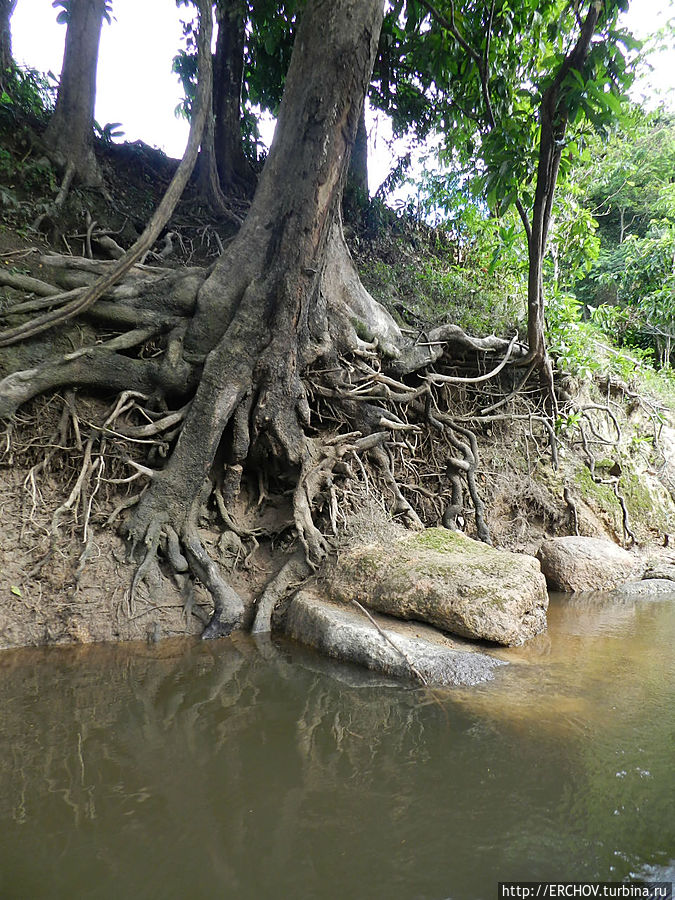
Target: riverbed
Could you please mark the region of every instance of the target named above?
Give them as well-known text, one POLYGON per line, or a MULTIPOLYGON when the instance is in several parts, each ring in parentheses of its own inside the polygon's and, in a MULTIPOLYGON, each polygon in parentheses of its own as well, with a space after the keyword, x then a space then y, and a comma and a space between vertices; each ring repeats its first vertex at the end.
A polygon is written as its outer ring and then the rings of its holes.
POLYGON ((675 879, 675 597, 617 601, 599 594, 582 598, 552 597, 548 632, 526 646, 497 652, 512 664, 496 669, 494 681, 477 688, 432 692, 327 661, 291 643, 243 636, 206 643, 185 639, 151 645, 115 645, 11 651, 0 654, 0 897, 4 900, 242 898, 372 898, 428 900, 495 898, 498 880, 675 879))

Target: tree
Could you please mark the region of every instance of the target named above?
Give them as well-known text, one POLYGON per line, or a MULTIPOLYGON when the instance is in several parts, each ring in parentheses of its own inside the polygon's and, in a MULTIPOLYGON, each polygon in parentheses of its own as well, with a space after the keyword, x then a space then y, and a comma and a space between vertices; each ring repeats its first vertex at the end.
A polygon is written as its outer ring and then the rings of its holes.
POLYGON ((242 90, 244 67, 245 33, 248 9, 245 0, 230 2, 219 0, 216 4, 217 37, 214 62, 214 83, 213 100, 214 122, 214 149, 221 186, 227 192, 235 191, 248 193, 254 181, 253 169, 244 152, 242 142, 242 90))
POLYGON ((93 148, 94 111, 96 92, 96 75, 100 37, 103 19, 110 21, 110 0, 57 0, 53 5, 64 7, 58 16, 58 21, 67 23, 64 57, 55 109, 44 137, 46 145, 60 167, 66 171, 68 180, 75 177, 85 185, 100 185, 102 178, 93 148))
MULTIPOLYGON (((133 587, 153 573, 159 552, 175 571, 198 579, 213 596, 214 613, 205 635, 225 634, 241 620, 243 604, 204 547, 197 526, 202 509, 211 503, 227 529, 246 539, 236 521, 237 503, 250 477, 277 483, 277 494, 292 498, 289 514, 307 565, 315 568, 330 546, 321 529, 337 528, 336 487, 353 476, 350 460, 367 467, 400 518, 419 528, 421 520, 396 479, 390 449, 397 435, 437 436, 451 485, 447 510, 434 510, 450 528, 462 509, 462 478, 474 505, 477 536, 489 540, 475 478, 478 459, 477 438, 464 422, 453 421, 448 385, 485 381, 499 374, 518 350, 516 339, 472 338, 452 323, 406 338, 392 318, 363 288, 342 236, 340 201, 378 41, 384 5, 380 0, 308 0, 297 32, 272 145, 245 223, 210 271, 147 272, 116 287, 111 273, 93 288, 56 298, 48 285, 39 286, 47 299, 30 303, 30 309, 54 307, 54 311, 0 335, 0 348, 63 323, 83 311, 121 333, 36 365, 28 347, 25 366, 0 382, 0 416, 8 416, 37 393, 69 384, 123 393, 102 427, 91 432, 89 448, 113 430, 131 437, 165 436, 166 464, 134 465, 149 485, 137 498, 125 528, 140 561, 133 587), (129 407, 130 393, 149 410, 142 426, 129 426, 118 420, 129 407), (476 377, 456 373, 459 354, 481 369, 476 377), (504 356, 493 368, 485 361, 486 352, 504 356)), ((65 270, 64 286, 81 285, 83 273, 111 272, 106 262, 49 257, 51 267, 65 270)), ((93 474, 91 452, 85 459, 79 485, 93 474)))
POLYGON ((515 203, 527 236, 529 263, 528 286, 528 341, 531 358, 550 376, 545 340, 543 264, 550 227, 554 196, 559 174, 574 156, 583 123, 603 129, 620 114, 619 93, 631 80, 624 54, 636 45, 630 36, 616 29, 617 14, 628 5, 624 0, 594 0, 584 4, 529 0, 515 5, 503 0, 494 0, 490 3, 417 0, 398 0, 387 23, 389 39, 378 63, 381 84, 373 96, 378 106, 392 112, 399 131, 413 123, 421 137, 434 128, 444 136, 443 159, 449 163, 455 182, 473 186, 495 215, 501 215, 515 203), (422 28, 423 10, 428 16, 428 24, 422 28))
MULTIPOLYGON (((251 195, 255 183, 255 173, 244 151, 242 128, 242 90, 245 53, 245 32, 249 19, 249 6, 246 0, 231 2, 220 0, 214 4, 217 29, 216 46, 212 64, 214 73, 213 90, 201 147, 198 166, 199 190, 202 198, 214 213, 225 216, 239 225, 240 219, 233 213, 227 197, 251 195)), ((197 68, 196 45, 193 23, 188 21, 183 26, 187 46, 174 57, 173 69, 179 76, 185 92, 185 98, 178 111, 190 119, 197 86, 197 68)), ((187 5, 188 0, 176 0, 181 5, 187 5)))
POLYGON ((617 13, 626 3, 591 0, 583 17, 579 9, 561 9, 561 4, 523 4, 520 20, 504 3, 491 3, 482 44, 469 45, 452 16, 442 22, 460 45, 465 47, 473 65, 475 89, 483 98, 482 154, 487 166, 486 186, 489 200, 502 209, 515 202, 527 235, 529 263, 528 280, 528 342, 531 356, 542 364, 546 360, 543 269, 555 190, 563 157, 574 151, 573 141, 568 138, 568 127, 585 119, 602 126, 620 111, 616 91, 628 82, 621 43, 630 39, 614 31, 617 13), (493 60, 493 53, 519 76, 505 89, 493 80, 497 71, 504 78, 493 60), (512 36, 507 42, 490 41, 500 27, 512 36), (545 47, 544 68, 537 43, 537 34, 545 47), (521 37, 534 30, 528 45, 521 37))
POLYGON ((0 91, 4 85, 5 73, 12 66, 13 60, 11 42, 11 37, 10 20, 16 6, 17 0, 0 0, 0 91))
POLYGON ((346 310, 335 294, 343 288, 334 266, 348 264, 337 217, 342 186, 371 70, 382 14, 381 0, 341 0, 331 3, 315 0, 308 5, 296 40, 278 120, 276 135, 249 214, 239 233, 199 292, 196 317, 191 321, 183 343, 183 363, 204 360, 204 370, 174 454, 134 512, 129 529, 135 542, 144 542, 153 558, 163 529, 169 524, 179 536, 188 560, 213 594, 216 609, 210 633, 227 632, 243 613, 242 603, 224 582, 204 550, 195 530, 198 504, 224 430, 232 420, 234 431, 228 458, 230 477, 238 477, 255 440, 263 454, 277 454, 299 469, 295 509, 297 532, 310 560, 318 562, 326 552, 325 540, 312 521, 310 504, 321 483, 311 484, 316 452, 302 427, 309 424, 309 404, 301 373, 327 351, 327 342, 341 344, 347 336, 329 336, 339 321, 328 321, 327 308, 334 304, 346 310))

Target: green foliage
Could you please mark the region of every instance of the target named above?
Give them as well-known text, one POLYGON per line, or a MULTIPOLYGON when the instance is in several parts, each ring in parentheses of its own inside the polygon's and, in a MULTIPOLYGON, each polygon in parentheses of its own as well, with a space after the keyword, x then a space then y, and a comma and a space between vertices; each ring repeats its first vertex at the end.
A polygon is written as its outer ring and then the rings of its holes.
POLYGON ((0 94, 0 121, 8 127, 27 116, 45 123, 54 109, 57 81, 52 72, 44 74, 32 68, 13 66, 6 74, 4 89, 0 94))
MULTIPOLYGON (((69 24, 72 5, 72 0, 53 0, 52 5, 54 9, 60 9, 56 18, 57 23, 62 24, 69 24)), ((112 0, 105 0, 103 12, 103 17, 110 25, 112 20, 112 0)))
POLYGON ((602 367, 596 345, 598 335, 590 325, 583 320, 583 310, 581 302, 572 294, 555 292, 547 304, 547 334, 549 350, 555 361, 557 367, 561 370, 577 376, 585 380, 602 367))
POLYGON ((556 78, 560 78, 560 97, 555 113, 570 122, 560 168, 563 177, 580 149, 584 126, 605 132, 622 112, 621 93, 631 81, 630 58, 638 43, 616 27, 617 12, 626 7, 624 0, 605 2, 590 51, 580 68, 567 67, 566 57, 579 31, 576 8, 561 0, 534 0, 512 4, 507 0, 486 4, 479 0, 467 0, 461 4, 435 3, 438 15, 430 17, 421 3, 398 1, 387 16, 376 69, 379 81, 370 101, 391 114, 398 132, 407 127, 423 138, 433 129, 445 137, 440 156, 446 170, 488 203, 489 208, 502 213, 519 198, 527 210, 532 208, 539 150, 540 106, 544 92, 556 78))
MULTIPOLYGON (((616 131, 605 145, 593 144, 594 159, 590 168, 592 176, 585 200, 587 211, 593 210, 598 219, 601 251, 584 279, 576 286, 576 294, 587 304, 593 319, 611 338, 635 351, 657 351, 661 365, 671 365, 675 335, 675 118, 660 112, 648 116, 638 109, 632 109, 629 130, 616 131)), ((589 171, 583 171, 577 177, 586 179, 589 171)))
POLYGON ((583 184, 586 204, 598 218, 601 236, 606 247, 621 243, 629 234, 644 236, 652 221, 664 218, 673 218, 675 214, 675 117, 662 111, 647 114, 638 107, 632 107, 621 128, 613 131, 608 139, 591 138, 588 142, 588 154, 584 168, 579 172, 576 180, 583 184))
POLYGON ((122 123, 118 122, 108 123, 101 127, 98 122, 94 121, 94 129, 95 133, 99 139, 108 145, 112 144, 116 138, 120 138, 124 136, 125 132, 121 127, 122 123))
MULTIPOLYGON (((459 245, 450 229, 431 229, 426 225, 402 227, 400 235, 395 235, 396 227, 390 224, 387 230, 373 240, 371 253, 359 252, 359 270, 365 286, 410 328, 425 328, 451 321, 476 334, 508 334, 522 321, 525 310, 522 282, 504 267, 497 278, 488 272, 490 245, 478 238, 468 247, 459 245)), ((412 222, 403 213, 398 222, 412 222)))

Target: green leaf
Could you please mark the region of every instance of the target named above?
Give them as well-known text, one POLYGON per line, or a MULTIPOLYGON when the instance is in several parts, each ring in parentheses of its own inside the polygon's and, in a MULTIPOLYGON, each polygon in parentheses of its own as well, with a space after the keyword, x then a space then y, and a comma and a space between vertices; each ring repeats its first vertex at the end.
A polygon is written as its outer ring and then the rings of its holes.
POLYGON ((620 100, 614 93, 609 92, 604 95, 606 104, 617 116, 621 116, 623 112, 623 108, 622 104, 620 100))
POLYGON ((585 86, 585 82, 582 76, 578 70, 572 68, 570 71, 571 76, 573 76, 579 85, 583 89, 585 86))
POLYGON ((22 593, 20 588, 16 585, 12 585, 10 588, 11 593, 16 596, 18 597, 22 597, 22 593))

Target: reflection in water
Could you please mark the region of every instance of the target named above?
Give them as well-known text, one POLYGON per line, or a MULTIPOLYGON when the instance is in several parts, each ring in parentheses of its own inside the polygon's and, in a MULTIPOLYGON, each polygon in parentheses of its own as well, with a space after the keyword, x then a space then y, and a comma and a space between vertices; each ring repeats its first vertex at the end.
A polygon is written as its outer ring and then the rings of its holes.
POLYGON ((668 872, 675 854, 672 765, 675 610, 672 600, 617 602, 596 598, 553 600, 549 634, 522 648, 498 653, 511 661, 488 686, 432 694, 324 660, 294 645, 244 637, 213 643, 178 641, 158 645, 21 651, 0 655, 0 708, 3 723, 0 759, 0 898, 280 898, 470 898, 495 896, 497 880, 554 878, 618 880, 633 873, 668 872))

